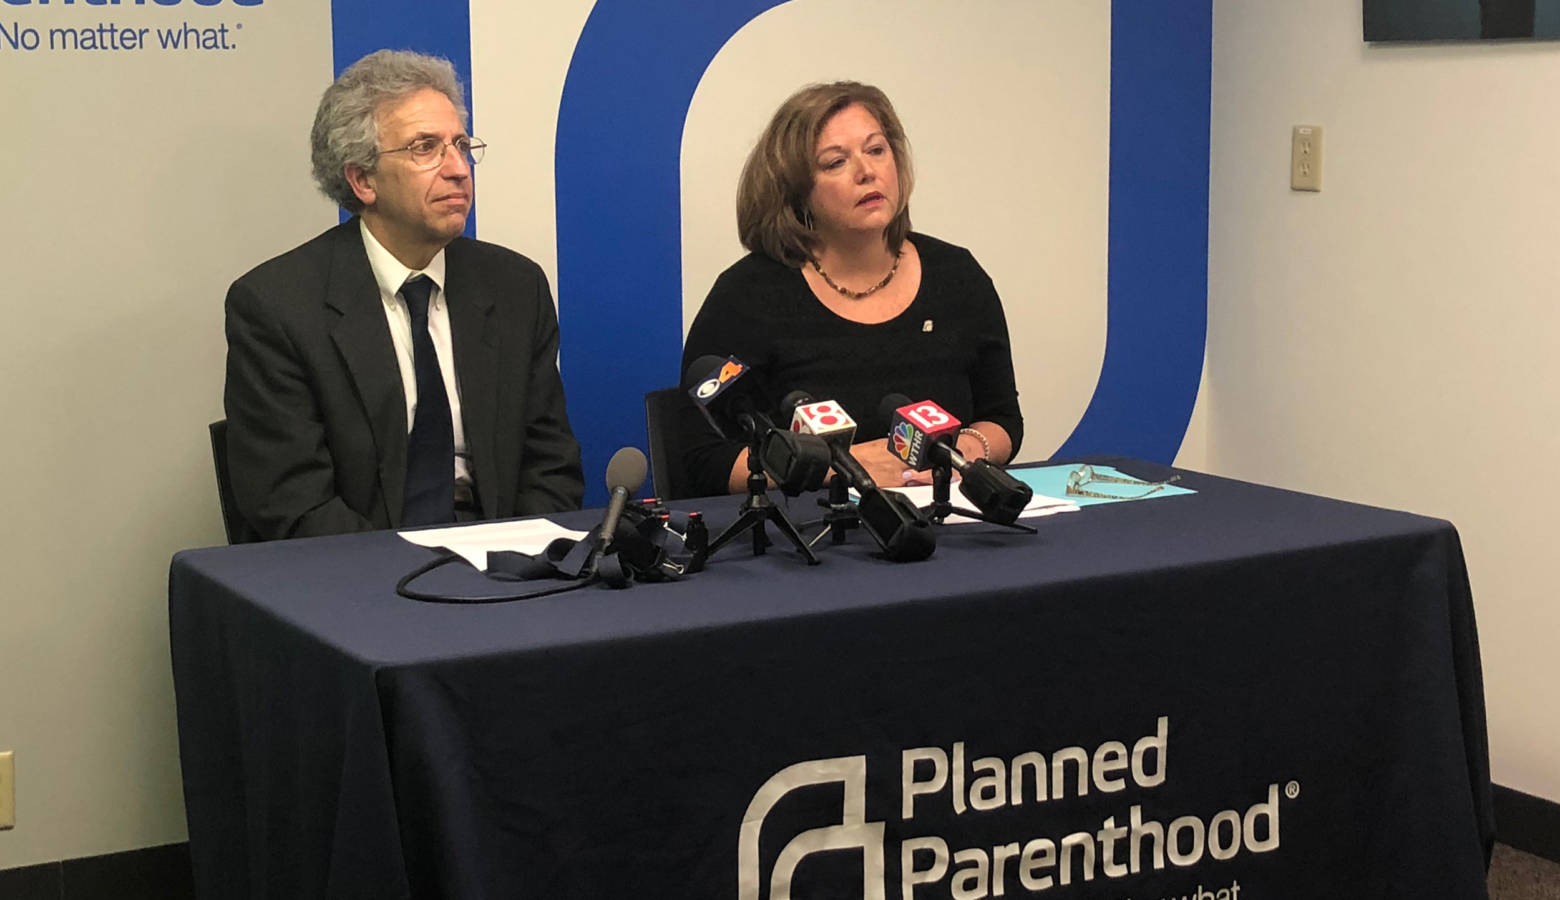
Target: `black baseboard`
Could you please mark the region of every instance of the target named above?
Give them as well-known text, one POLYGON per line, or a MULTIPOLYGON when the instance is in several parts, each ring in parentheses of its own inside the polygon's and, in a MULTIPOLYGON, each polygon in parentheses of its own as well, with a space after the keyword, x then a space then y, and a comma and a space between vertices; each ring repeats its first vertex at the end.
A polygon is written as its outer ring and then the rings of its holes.
POLYGON ((0 871, 0 896, 8 900, 194 900, 195 896, 188 843, 163 846, 43 864, 0 871))
POLYGON ((1514 848, 1560 864, 1560 804, 1496 784, 1493 788, 1497 841, 1514 848))

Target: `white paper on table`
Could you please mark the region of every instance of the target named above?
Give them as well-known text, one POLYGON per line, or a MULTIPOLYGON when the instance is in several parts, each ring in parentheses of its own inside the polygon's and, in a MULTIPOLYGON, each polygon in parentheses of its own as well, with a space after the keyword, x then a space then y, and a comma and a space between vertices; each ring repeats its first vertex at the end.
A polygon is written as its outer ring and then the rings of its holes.
POLYGON ((561 537, 578 541, 586 536, 587 532, 567 529, 545 518, 481 523, 433 529, 399 532, 399 536, 414 544, 427 547, 443 547, 462 556, 479 570, 486 571, 488 551, 515 551, 533 556, 538 555, 554 540, 561 537))
MULTIPOLYGON (((1035 493, 1017 518, 1032 518, 1066 512, 1076 512, 1081 507, 1069 500, 1055 498, 1035 493)), ((930 485, 914 485, 889 489, 904 495, 918 507, 928 507, 933 501, 934 488, 930 485)), ((954 489, 950 493, 950 501, 957 507, 974 508, 972 504, 954 489)), ((946 524, 970 523, 980 521, 953 513, 944 520, 946 524)))

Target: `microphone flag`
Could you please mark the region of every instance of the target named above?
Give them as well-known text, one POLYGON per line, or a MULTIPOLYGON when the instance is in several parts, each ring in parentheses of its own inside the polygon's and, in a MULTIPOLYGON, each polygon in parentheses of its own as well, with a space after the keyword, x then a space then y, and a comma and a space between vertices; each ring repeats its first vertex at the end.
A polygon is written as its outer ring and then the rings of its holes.
POLYGON ((833 445, 843 445, 848 448, 852 443, 857 427, 855 420, 838 404, 833 401, 826 400, 797 405, 793 413, 790 428, 793 432, 820 436, 833 445))
POLYGON ((955 438, 961 425, 961 421, 933 401, 925 400, 898 407, 893 413, 888 438, 888 450, 906 463, 907 468, 923 471, 931 467, 934 461, 932 444, 946 440, 950 442, 955 438))
POLYGON ((752 398, 746 395, 757 383, 750 378, 743 389, 735 389, 738 383, 752 368, 732 355, 724 359, 708 354, 691 363, 683 379, 687 393, 716 433, 729 440, 739 439, 742 430, 739 421, 740 413, 752 411, 752 398))

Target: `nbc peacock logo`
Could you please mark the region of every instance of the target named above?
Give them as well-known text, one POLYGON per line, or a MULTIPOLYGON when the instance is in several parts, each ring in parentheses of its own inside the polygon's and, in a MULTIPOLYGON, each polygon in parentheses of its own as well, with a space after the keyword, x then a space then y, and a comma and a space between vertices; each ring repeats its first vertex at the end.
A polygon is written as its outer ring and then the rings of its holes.
POLYGON ((908 422, 900 421, 893 427, 892 438, 894 451, 900 458, 907 461, 911 456, 913 444, 913 431, 908 422))

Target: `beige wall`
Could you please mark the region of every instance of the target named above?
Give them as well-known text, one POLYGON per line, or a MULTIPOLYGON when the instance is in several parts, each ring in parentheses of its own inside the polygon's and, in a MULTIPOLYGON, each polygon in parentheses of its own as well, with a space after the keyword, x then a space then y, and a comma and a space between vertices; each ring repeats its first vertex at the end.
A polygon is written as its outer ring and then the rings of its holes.
POLYGON ((1103 360, 1105 334, 1109 139, 1110 7, 1092 0, 985 0, 976 4, 952 4, 942 0, 793 0, 759 16, 731 39, 711 63, 692 101, 684 130, 682 169, 684 324, 689 325, 718 274, 744 253, 735 233, 735 188, 743 162, 776 106, 806 83, 848 78, 876 84, 892 99, 912 145, 918 179, 911 204, 915 229, 968 248, 992 277, 1004 304, 1014 348, 1015 373, 1027 425, 1021 460, 1045 460, 1066 439, 1089 403, 1103 360), (821 34, 873 34, 843 57, 821 34))
MULTIPOLYGON (((1503 783, 1560 800, 1560 717, 1546 687, 1560 676, 1560 607, 1547 596, 1546 502, 1558 499, 1547 461, 1556 456, 1557 335, 1550 239, 1560 44, 1454 48, 1365 48, 1356 0, 1280 4, 1232 0, 1216 6, 1209 370, 1181 462, 1221 473, 1449 517, 1462 528, 1479 608, 1496 775, 1503 783), (1294 195, 1286 189, 1288 127, 1303 121, 1328 127, 1325 192, 1294 195)), ((1 147, 9 327, 0 330, 1 400, 9 426, 0 464, 12 477, 1 534, 8 588, 0 604, 0 748, 17 752, 19 828, 0 834, 0 869, 184 839, 167 638, 165 568, 174 550, 222 540, 203 423, 221 415, 221 295, 234 275, 336 220, 308 183, 305 133, 330 66, 328 3, 281 16, 249 16, 241 55, 200 62, 180 56, 0 56, 12 140, 1 147)), ((755 21, 732 42, 757 55, 805 41, 831 9, 908 24, 888 45, 915 51, 845 71, 787 67, 759 80, 728 50, 716 59, 690 110, 684 177, 686 297, 696 304, 716 272, 736 255, 728 194, 741 156, 769 108, 800 80, 851 75, 883 82, 899 105, 920 157, 917 226, 973 248, 1002 289, 1012 320, 1030 436, 1025 457, 1044 457, 1069 433, 1092 392, 1104 339, 1105 4, 1090 0, 965 4, 931 30, 887 0, 846 5, 797 0, 755 21), (974 61, 984 60, 1023 86, 1010 93, 1045 114, 1019 118, 977 91, 974 61), (1033 21, 1030 31, 976 27, 997 14, 1033 21), (738 102, 745 92, 763 93, 756 115, 738 102), (988 201, 993 179, 1007 202, 988 201)), ((495 146, 482 167, 479 214, 483 236, 524 250, 556 274, 552 159, 557 98, 591 0, 547 4, 472 3, 475 130, 495 146)), ((916 17, 947 16, 943 0, 913 0, 916 17)), ((29 8, 34 18, 74 7, 29 8)))
MULTIPOLYGON (((0 54, 7 140, 0 142, 5 327, 0 329, 0 403, 6 422, 0 465, 6 479, 0 528, 5 590, 0 600, 0 749, 15 750, 18 826, 0 834, 0 869, 180 841, 185 838, 168 642, 166 581, 169 559, 178 549, 224 542, 205 424, 221 416, 223 295, 234 276, 336 221, 334 211, 309 185, 306 136, 319 93, 330 76, 328 5, 282 14, 122 7, 104 20, 145 25, 242 19, 240 49, 221 56, 144 52, 0 54)), ((55 6, 6 9, 6 22, 84 24, 93 12, 55 6)))
MULTIPOLYGON (((893 100, 912 141, 919 178, 912 204, 916 229, 970 248, 993 278, 1003 298, 1015 347, 1015 368, 1027 425, 1022 460, 1045 459, 1069 436, 1092 395, 1104 353, 1109 123, 1109 5, 1092 0, 986 0, 973 6, 934 0, 793 0, 758 16, 719 51, 695 91, 684 128, 682 166, 684 325, 690 324, 717 274, 744 254, 735 234, 734 193, 742 162, 773 110, 793 90, 812 81, 851 78, 880 85, 893 100), (874 34, 843 61, 834 45, 815 36, 830 33, 874 34)), ((557 276, 553 158, 558 104, 572 50, 592 5, 591 0, 559 0, 543 11, 492 3, 472 4, 475 129, 493 145, 480 171, 478 218, 482 237, 522 249, 557 276)))
POLYGON ((1560 145, 1560 43, 1512 43, 1475 46, 1367 46, 1362 42, 1359 0, 1309 0, 1303 3, 1217 2, 1214 41, 1208 386, 1203 405, 1210 467, 1222 474, 1448 518, 1462 534, 1479 619, 1494 778, 1507 786, 1560 801, 1559 606, 1553 570, 1560 445, 1560 274, 1554 243, 1560 232, 1556 147, 1560 145), (1324 190, 1318 195, 1288 191, 1289 133, 1294 123, 1325 126, 1324 190))

